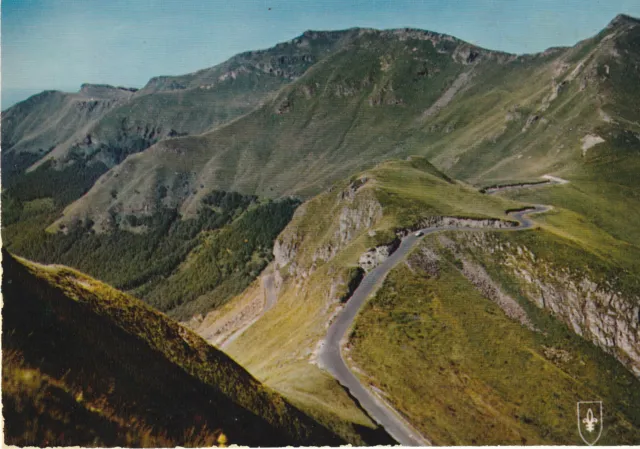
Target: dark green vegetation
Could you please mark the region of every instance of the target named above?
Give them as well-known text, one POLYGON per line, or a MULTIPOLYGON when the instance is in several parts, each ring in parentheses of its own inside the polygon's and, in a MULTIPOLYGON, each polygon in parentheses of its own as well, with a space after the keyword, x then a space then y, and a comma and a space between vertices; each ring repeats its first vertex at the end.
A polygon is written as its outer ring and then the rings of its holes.
POLYGON ((16 259, 3 250, 3 369, 2 390, 5 443, 23 446, 136 446, 159 447, 216 445, 223 433, 229 443, 254 446, 338 445, 341 441, 272 391, 268 390, 232 360, 196 335, 135 299, 76 271, 63 267, 47 267, 16 259))
POLYGON ((2 218, 3 226, 8 226, 21 220, 25 208, 25 204, 31 201, 46 198, 53 199, 53 205, 56 209, 61 210, 66 205, 86 193, 95 182, 107 169, 106 165, 98 163, 87 166, 68 166, 60 170, 51 169, 52 163, 48 161, 35 170, 15 177, 3 175, 2 208, 2 218))
MULTIPOLYGON (((111 233, 94 233, 89 222, 77 222, 63 233, 46 233, 42 226, 57 208, 45 199, 25 201, 18 216, 20 221, 4 228, 3 239, 6 247, 28 258, 46 263, 60 263, 78 268, 118 288, 134 292, 148 303, 180 319, 187 319, 197 313, 203 313, 222 304, 245 289, 272 258, 271 247, 274 239, 289 221, 298 203, 293 199, 259 202, 256 197, 217 191, 207 197, 197 217, 183 220, 175 210, 164 209, 150 217, 139 218, 132 215, 125 218, 129 231, 115 227, 111 233)), ((6 204, 4 210, 9 211, 11 206, 6 204)))
MULTIPOLYGON (((581 444, 575 421, 575 403, 586 398, 596 398, 603 401, 606 413, 601 444, 635 444, 640 438, 640 381, 615 360, 573 333, 562 323, 535 307, 528 307, 528 313, 539 332, 532 331, 507 317, 497 305, 483 296, 460 274, 461 262, 437 244, 437 236, 424 244, 443 254, 441 260, 425 265, 415 253, 409 260, 412 269, 402 264, 391 273, 375 296, 365 307, 351 334, 352 355, 356 365, 367 373, 366 380, 386 392, 394 406, 406 413, 412 423, 437 444, 452 445, 511 444, 581 444)), ((535 238, 542 231, 525 231, 525 239, 535 238)), ((505 276, 505 287, 518 285, 505 276)), ((521 238, 517 232, 504 238, 521 238)))

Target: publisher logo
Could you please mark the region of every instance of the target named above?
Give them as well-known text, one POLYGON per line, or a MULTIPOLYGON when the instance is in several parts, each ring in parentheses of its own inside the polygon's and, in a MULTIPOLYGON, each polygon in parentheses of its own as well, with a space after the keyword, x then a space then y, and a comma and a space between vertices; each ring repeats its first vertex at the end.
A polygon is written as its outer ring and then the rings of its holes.
POLYGON ((601 436, 603 428, 603 418, 602 401, 582 401, 577 403, 577 421, 579 433, 584 442, 589 445, 594 445, 601 436))

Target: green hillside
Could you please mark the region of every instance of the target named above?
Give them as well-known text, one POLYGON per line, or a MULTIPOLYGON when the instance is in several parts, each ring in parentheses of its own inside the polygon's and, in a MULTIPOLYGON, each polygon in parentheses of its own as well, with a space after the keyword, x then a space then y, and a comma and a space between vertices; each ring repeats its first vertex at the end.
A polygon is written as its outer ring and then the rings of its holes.
MULTIPOLYGON (((6 272, 24 280, 2 284, 8 295, 33 290, 34 313, 10 304, 5 311, 17 325, 4 332, 3 349, 8 410, 24 422, 25 410, 38 410, 47 430, 37 441, 60 441, 58 421, 97 423, 76 429, 77 439, 95 444, 212 444, 222 431, 231 443, 258 445, 270 431, 275 445, 307 441, 385 444, 390 439, 339 383, 318 365, 318 354, 329 326, 369 270, 396 249, 401 237, 420 228, 449 222, 488 229, 476 232, 450 231, 429 236, 389 273, 357 317, 344 353, 358 377, 435 444, 576 444, 575 402, 602 399, 606 412, 602 442, 613 445, 638 443, 640 387, 640 184, 640 20, 621 14, 597 35, 571 46, 529 55, 514 55, 483 49, 446 35, 416 29, 311 31, 269 49, 242 53, 217 66, 186 75, 154 77, 141 91, 85 84, 78 94, 44 92, 2 113, 2 238, 10 252, 40 262, 70 265, 145 301, 146 306, 68 268, 42 266, 8 257, 6 272), (194 326, 208 339, 207 327, 224 318, 225 351, 286 400, 269 391, 220 353, 147 306, 194 326), (534 216, 535 229, 515 230, 511 211, 546 204, 548 211, 534 216), (54 319, 64 343, 52 348, 47 337, 29 345, 32 326, 47 326, 54 319), (155 351, 139 361, 122 348, 131 341, 155 351), (82 383, 83 372, 98 379, 98 370, 125 384, 82 383), (222 364, 244 388, 234 389, 207 360, 222 364), (69 344, 74 366, 60 366, 53 355, 69 344), (148 385, 142 381, 147 364, 168 376, 148 385), (178 394, 188 398, 176 418, 166 413, 178 394), (211 394, 223 404, 203 415, 200 411, 211 394), (242 432, 236 413, 254 423, 256 432, 242 432), (487 187, 520 184, 530 186, 485 194, 487 187), (86 361, 77 340, 97 348, 86 361), (93 329, 121 339, 107 346, 93 329), (50 407, 38 385, 58 401, 50 407), (126 402, 146 386, 144 399, 126 402), (77 321, 79 305, 91 318, 77 321), (155 419, 178 434, 159 431, 155 419), (161 385, 184 385, 162 392, 161 385), (139 422, 129 433, 118 430, 139 422)), ((32 421, 10 428, 16 438, 32 438, 32 421)))
MULTIPOLYGON (((130 154, 138 152, 163 139, 202 133, 249 112, 261 104, 283 86, 302 75, 307 69, 351 40, 356 31, 347 30, 340 32, 307 32, 297 38, 269 49, 242 53, 216 66, 185 75, 153 77, 141 90, 99 85, 84 84, 78 93, 66 93, 54 91, 43 92, 15 105, 2 113, 3 172, 7 175, 17 176, 29 167, 38 168, 50 159, 54 163, 46 168, 60 170, 72 163, 78 171, 98 164, 107 166, 102 171, 120 163, 130 154)), ((45 169, 39 176, 56 176, 45 169)))
POLYGON ((637 56, 637 20, 622 16, 599 34, 570 48, 552 49, 541 54, 517 56, 483 50, 444 35, 416 30, 361 30, 353 40, 313 66, 257 110, 204 135, 165 140, 126 161, 114 169, 82 199, 66 209, 61 223, 89 215, 99 224, 105 211, 119 208, 139 210, 154 189, 163 184, 170 186, 182 179, 190 188, 171 190, 167 201, 188 215, 195 212, 199 201, 211 189, 232 189, 240 192, 270 196, 294 194, 310 197, 337 181, 388 158, 403 158, 411 154, 423 155, 452 176, 477 185, 533 179, 553 171, 567 177, 582 170, 596 153, 616 151, 598 141, 612 142, 620 135, 634 143, 636 114, 623 93, 638 75, 633 61, 637 56), (113 188, 124 193, 116 201, 108 194, 113 188))
MULTIPOLYGON (((217 191, 233 191, 262 198, 295 195, 309 198, 338 181, 384 160, 419 154, 449 175, 480 187, 502 183, 539 180, 540 174, 555 173, 573 181, 568 186, 514 193, 519 198, 546 203, 583 215, 613 237, 629 244, 624 259, 633 260, 639 236, 628 216, 637 212, 638 190, 635 176, 640 159, 636 112, 634 108, 638 30, 636 19, 620 15, 603 32, 570 48, 556 48, 540 54, 517 56, 481 49, 446 35, 413 29, 389 30, 354 29, 337 32, 309 32, 267 50, 243 53, 218 66, 183 76, 153 78, 144 89, 105 112, 95 124, 90 144, 85 138, 66 156, 41 163, 34 171, 3 177, 3 233, 13 252, 42 261, 70 264, 152 301, 167 311, 196 299, 201 305, 179 309, 181 318, 225 302, 210 290, 222 285, 216 281, 202 290, 205 283, 181 274, 178 266, 192 250, 210 239, 207 232, 191 234, 176 245, 154 244, 163 235, 166 214, 189 222, 170 226, 194 228, 201 220, 208 196, 217 191), (112 245, 103 241, 126 242, 127 249, 154 246, 131 273, 117 274, 103 261, 112 245), (177 275, 164 285, 168 288, 180 279, 169 298, 142 278, 177 275), (41 241, 69 242, 68 231, 79 227, 84 231, 72 238, 81 242, 42 246, 41 241), (177 285, 197 285, 180 301, 177 285), (132 228, 130 219, 148 224, 132 228), (99 244, 105 252, 91 252, 99 244), (44 228, 58 237, 42 234, 44 228)), ((238 293, 260 271, 243 256, 243 266, 235 264, 230 271, 247 269, 248 276, 221 295, 226 299, 238 293)), ((582 240, 574 222, 565 221, 556 231, 582 240)), ((85 86, 85 95, 106 96, 113 88, 85 86)), ((41 100, 34 98, 2 114, 8 117, 41 100)), ((261 261, 270 244, 261 243, 261 261)), ((232 275, 222 267, 221 281, 232 275)), ((26 151, 11 150, 8 154, 28 155, 26 151)), ((29 157, 18 166, 25 167, 34 161, 29 157)))
POLYGON ((147 447, 206 446, 219 444, 223 434, 228 443, 253 446, 334 445, 342 442, 279 396, 263 386, 231 359, 176 323, 133 298, 76 271, 60 266, 44 266, 17 259, 3 251, 3 369, 2 390, 5 443, 23 446, 143 446, 147 447))
POLYGON ((421 157, 405 161, 389 161, 349 179, 335 183, 331 188, 300 206, 289 224, 277 239, 274 251, 275 256, 276 282, 280 284, 277 305, 224 349, 263 382, 279 391, 297 405, 345 436, 354 431, 344 427, 344 421, 366 426, 366 418, 335 381, 315 364, 315 352, 333 314, 349 296, 350 285, 358 284, 359 256, 371 248, 392 244, 397 238, 396 232, 442 216, 488 219, 510 220, 505 211, 523 205, 496 197, 488 197, 467 186, 449 179, 421 157))
MULTIPOLYGON (((635 444, 640 439, 639 380, 618 362, 574 333, 562 323, 535 307, 523 293, 520 299, 535 327, 533 331, 510 319, 486 292, 478 289, 465 275, 462 264, 469 256, 463 253, 451 253, 447 240, 432 237, 408 259, 408 263, 395 269, 361 313, 351 335, 349 352, 354 364, 365 373, 363 380, 385 392, 390 401, 436 444, 461 445, 582 444, 575 425, 575 404, 587 398, 603 401, 606 412, 603 435, 599 443, 610 445, 635 444)), ((553 269, 560 269, 559 257, 551 258, 543 250, 579 256, 593 268, 591 257, 568 243, 535 230, 503 236, 496 233, 497 242, 527 242, 536 257, 554 261, 553 269), (531 240, 538 240, 539 244, 533 247, 531 240)), ((492 254, 496 247, 484 241, 474 250, 487 255, 483 264, 493 279, 502 280, 500 288, 518 298, 519 284, 502 266, 508 263, 509 256, 492 254)), ((551 267, 542 260, 540 266, 551 267)))
MULTIPOLYGON (((438 444, 577 444, 575 402, 595 397, 607 404, 607 431, 602 438, 610 444, 629 444, 638 440, 637 365, 635 323, 640 297, 640 286, 633 249, 575 215, 572 222, 557 221, 561 217, 572 217, 562 208, 535 217, 541 229, 510 232, 485 231, 473 233, 451 232, 431 237, 392 272, 356 320, 345 354, 364 383, 372 386, 429 439, 438 444)), ((411 229, 438 216, 509 220, 505 210, 521 208, 523 204, 480 193, 441 174, 420 157, 405 161, 390 161, 335 185, 301 206, 274 245, 276 276, 280 284, 277 305, 227 347, 230 354, 265 382, 317 417, 329 412, 357 423, 358 415, 337 397, 324 372, 314 365, 319 345, 333 316, 361 280, 361 255, 392 243, 400 229, 411 229)), ((570 188, 570 184, 532 189, 530 195, 570 188)))
POLYGON ((2 162, 3 190, 9 185, 7 181, 18 176, 29 167, 53 151, 60 144, 76 135, 112 109, 131 98, 134 94, 135 89, 117 88, 110 86, 83 85, 78 93, 66 93, 55 91, 45 91, 13 106, 1 114, 2 132, 2 162))

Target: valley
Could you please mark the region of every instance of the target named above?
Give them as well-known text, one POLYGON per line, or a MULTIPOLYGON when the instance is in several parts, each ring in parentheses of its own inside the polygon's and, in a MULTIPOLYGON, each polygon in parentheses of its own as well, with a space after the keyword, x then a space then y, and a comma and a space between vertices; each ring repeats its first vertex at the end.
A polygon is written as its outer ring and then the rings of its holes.
POLYGON ((572 46, 519 55, 486 49, 445 34, 411 28, 308 31, 267 49, 243 52, 218 65, 184 75, 152 77, 141 89, 84 83, 76 93, 45 91, 2 111, 3 407, 6 443, 19 445, 186 446, 460 445, 581 445, 574 414, 577 401, 595 400, 603 402, 602 445, 632 445, 640 442, 640 174, 640 20, 620 14, 598 33, 572 46))

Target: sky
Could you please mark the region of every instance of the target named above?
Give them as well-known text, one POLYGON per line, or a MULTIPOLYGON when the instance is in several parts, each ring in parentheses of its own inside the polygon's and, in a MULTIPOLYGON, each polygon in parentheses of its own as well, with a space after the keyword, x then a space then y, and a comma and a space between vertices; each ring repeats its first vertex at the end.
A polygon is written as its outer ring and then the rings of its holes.
POLYGON ((381 29, 411 27, 446 33, 483 47, 515 53, 529 53, 542 51, 551 46, 569 46, 598 32, 620 12, 640 18, 640 0, 302 0, 9 0, 1 0, 1 63, 2 109, 44 89, 77 91, 83 82, 142 87, 151 76, 184 74, 217 64, 239 52, 270 47, 279 42, 288 40, 309 29, 322 30, 368 27, 381 29))

